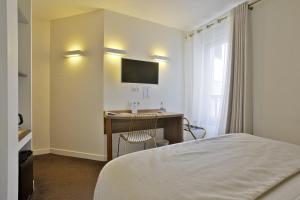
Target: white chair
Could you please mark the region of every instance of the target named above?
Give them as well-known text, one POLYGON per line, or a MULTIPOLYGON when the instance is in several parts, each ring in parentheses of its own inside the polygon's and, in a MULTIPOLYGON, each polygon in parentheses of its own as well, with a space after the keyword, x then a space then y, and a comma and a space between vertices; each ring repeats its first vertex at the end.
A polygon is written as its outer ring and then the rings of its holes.
POLYGON ((118 141, 118 149, 117 156, 119 156, 120 146, 120 141, 121 137, 124 140, 125 144, 125 153, 126 155, 127 147, 127 143, 132 144, 138 144, 143 143, 144 145, 144 149, 146 149, 146 142, 150 141, 151 139, 153 142, 155 147, 157 147, 155 137, 156 137, 157 119, 157 115, 155 114, 134 114, 131 118, 131 120, 128 133, 120 134, 118 141))

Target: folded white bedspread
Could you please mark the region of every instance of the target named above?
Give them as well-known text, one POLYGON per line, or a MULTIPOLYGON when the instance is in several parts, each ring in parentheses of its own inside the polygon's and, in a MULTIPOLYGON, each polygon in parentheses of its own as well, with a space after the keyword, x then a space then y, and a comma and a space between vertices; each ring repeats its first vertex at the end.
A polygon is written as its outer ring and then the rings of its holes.
POLYGON ((143 151, 122 156, 108 163, 102 170, 99 177, 95 191, 95 200, 248 200, 252 200, 258 198, 272 188, 300 171, 300 147, 295 145, 285 143, 261 138, 245 134, 233 134, 215 138, 184 143, 143 151))

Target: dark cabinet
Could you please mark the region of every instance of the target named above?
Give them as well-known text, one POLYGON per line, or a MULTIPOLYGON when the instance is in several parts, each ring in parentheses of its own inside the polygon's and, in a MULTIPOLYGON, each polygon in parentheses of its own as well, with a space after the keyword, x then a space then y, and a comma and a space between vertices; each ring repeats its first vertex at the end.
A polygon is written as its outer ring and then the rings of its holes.
POLYGON ((19 200, 26 200, 30 199, 33 192, 33 158, 32 151, 23 151, 19 152, 19 200))

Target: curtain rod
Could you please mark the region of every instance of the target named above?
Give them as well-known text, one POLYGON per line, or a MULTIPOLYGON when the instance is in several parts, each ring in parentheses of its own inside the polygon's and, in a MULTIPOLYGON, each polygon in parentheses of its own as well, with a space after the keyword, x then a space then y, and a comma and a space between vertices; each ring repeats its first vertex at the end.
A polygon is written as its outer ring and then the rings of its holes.
POLYGON ((251 3, 249 3, 248 8, 248 9, 253 10, 254 9, 254 5, 262 1, 263 0, 257 0, 251 3))
MULTIPOLYGON (((224 20, 228 18, 227 14, 223 17, 219 18, 215 20, 212 21, 214 22, 211 22, 195 30, 188 32, 186 38, 189 37, 194 37, 192 36, 196 33, 199 33, 203 31, 205 28, 208 29, 214 25, 216 24, 214 23, 220 23, 224 20)), ((257 1, 253 1, 253 2, 248 4, 248 9, 253 10, 254 8, 253 6, 258 3, 264 0, 255 0, 257 1)))
POLYGON ((228 18, 228 17, 227 13, 226 15, 223 15, 223 17, 218 18, 205 25, 204 25, 197 29, 191 31, 187 33, 187 36, 192 37, 195 33, 199 33, 203 31, 204 29, 208 29, 215 25, 217 23, 221 23, 228 18))

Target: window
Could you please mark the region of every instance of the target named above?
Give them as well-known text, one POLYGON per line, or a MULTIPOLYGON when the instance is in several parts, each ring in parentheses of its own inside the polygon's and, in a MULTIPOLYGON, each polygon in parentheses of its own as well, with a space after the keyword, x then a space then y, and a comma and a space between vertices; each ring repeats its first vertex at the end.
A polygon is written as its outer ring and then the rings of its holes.
POLYGON ((186 115, 194 125, 201 126, 207 129, 208 137, 216 136, 225 133, 228 102, 230 72, 231 38, 231 24, 230 17, 221 23, 217 23, 209 28, 199 33, 195 33, 192 37, 187 38, 185 50, 185 87, 186 91, 185 108, 185 113, 186 115))

